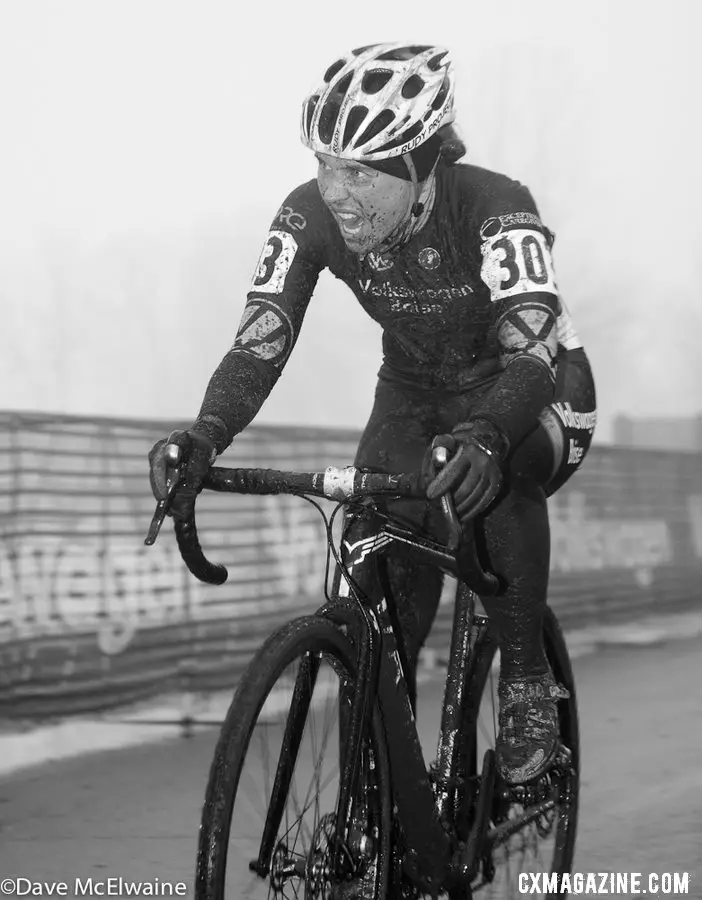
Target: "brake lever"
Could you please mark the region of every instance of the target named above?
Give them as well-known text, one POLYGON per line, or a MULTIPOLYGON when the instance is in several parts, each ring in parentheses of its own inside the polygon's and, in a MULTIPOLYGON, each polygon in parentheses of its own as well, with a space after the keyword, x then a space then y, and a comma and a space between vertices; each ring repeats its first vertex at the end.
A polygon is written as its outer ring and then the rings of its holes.
POLYGON ((167 461, 173 468, 172 474, 168 477, 166 482, 167 492, 165 498, 158 501, 144 542, 145 546, 151 546, 155 543, 164 521, 171 509, 177 489, 182 481, 182 468, 180 464, 182 457, 182 450, 180 446, 174 443, 169 443, 166 447, 165 452, 167 461))
MULTIPOLYGON (((447 522, 448 530, 448 538, 447 547, 450 551, 455 553, 458 549, 463 537, 462 527, 450 492, 447 492, 441 496, 440 501, 441 507, 447 522)), ((438 469, 442 469, 447 463, 449 458, 447 448, 442 446, 438 446, 432 449, 432 463, 438 469)))

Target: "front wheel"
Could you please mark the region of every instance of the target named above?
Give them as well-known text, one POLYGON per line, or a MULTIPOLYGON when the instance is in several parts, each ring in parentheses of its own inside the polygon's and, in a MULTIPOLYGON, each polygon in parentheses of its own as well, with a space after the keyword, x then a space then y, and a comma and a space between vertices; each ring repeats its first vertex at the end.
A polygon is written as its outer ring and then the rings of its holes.
POLYGON ((363 744, 361 765, 363 788, 355 802, 349 847, 344 847, 345 873, 333 872, 332 855, 340 774, 340 697, 349 698, 356 681, 356 653, 340 629, 323 617, 311 616, 292 621, 271 636, 254 657, 241 680, 223 724, 210 771, 200 829, 195 887, 196 900, 239 900, 243 898, 306 898, 310 900, 370 900, 386 896, 390 864, 391 808, 389 763, 380 714, 376 708, 363 744))

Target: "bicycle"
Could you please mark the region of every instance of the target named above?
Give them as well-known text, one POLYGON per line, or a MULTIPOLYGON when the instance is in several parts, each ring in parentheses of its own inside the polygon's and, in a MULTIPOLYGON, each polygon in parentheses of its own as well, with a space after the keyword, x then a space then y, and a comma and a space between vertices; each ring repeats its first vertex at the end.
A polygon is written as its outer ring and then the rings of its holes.
MULTIPOLYGON (((529 851, 552 839, 550 874, 570 873, 576 840, 580 765, 578 719, 574 679, 563 635, 550 607, 544 618, 544 644, 555 678, 570 692, 570 700, 558 704, 562 747, 551 769, 534 783, 510 788, 496 774, 494 749, 481 743, 496 736, 496 637, 487 616, 476 611, 476 595, 494 595, 499 581, 481 566, 474 534, 463 534, 450 498, 441 501, 449 536, 443 543, 408 527, 396 515, 380 512, 376 499, 426 498, 418 474, 389 475, 333 466, 316 473, 212 467, 203 488, 219 492, 298 495, 315 505, 324 518, 328 546, 324 604, 313 614, 291 620, 271 634, 251 660, 238 685, 222 725, 208 779, 199 833, 195 885, 196 900, 249 897, 258 886, 262 896, 369 900, 448 896, 449 900, 470 900, 478 890, 492 897, 518 895, 509 856, 519 850, 528 869, 529 851), (406 682, 383 553, 392 542, 402 543, 458 580, 436 760, 427 767, 406 682), (338 552, 333 535, 334 517, 343 509, 378 516, 379 531, 354 551, 377 563, 377 596, 362 595, 354 576, 353 550, 338 552), (252 821, 236 805, 251 784, 263 792, 261 835, 254 835, 252 821), (337 579, 345 579, 348 597, 328 596, 329 554, 335 558, 337 579), (256 751, 278 750, 257 781, 249 782, 247 764, 257 763, 256 751), (301 743, 309 736, 312 752, 331 750, 332 775, 321 779, 322 760, 310 760, 301 743), (315 716, 338 704, 340 714, 318 732, 315 716), (493 736, 482 732, 484 705, 492 706, 493 736), (312 496, 336 502, 329 519, 312 496), (308 787, 301 800, 298 779, 308 787), (281 729, 278 743, 273 741, 275 726, 281 729), (338 772, 336 791, 330 784, 338 772)), ((187 519, 173 523, 180 552, 191 573, 206 583, 222 584, 228 570, 207 560, 200 545, 193 510, 187 519)), ((145 543, 153 544, 178 486, 181 471, 176 467, 165 500, 159 502, 145 543)), ((180 447, 169 445, 173 465, 180 461, 180 447)), ((440 448, 433 458, 437 465, 446 462, 440 448)))

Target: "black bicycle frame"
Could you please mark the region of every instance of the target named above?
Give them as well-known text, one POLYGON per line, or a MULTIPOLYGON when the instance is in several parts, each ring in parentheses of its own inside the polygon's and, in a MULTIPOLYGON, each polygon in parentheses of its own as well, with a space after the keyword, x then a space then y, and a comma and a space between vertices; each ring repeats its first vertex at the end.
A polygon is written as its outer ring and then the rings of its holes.
POLYGON ((406 848, 403 861, 406 868, 426 890, 438 888, 445 882, 447 871, 454 867, 455 842, 444 825, 453 823, 455 792, 449 781, 456 768, 465 715, 464 695, 470 658, 470 643, 475 595, 460 581, 456 597, 449 663, 436 765, 430 780, 419 738, 393 622, 392 595, 383 558, 388 543, 401 542, 411 546, 416 560, 434 564, 450 574, 457 576, 456 558, 443 546, 418 535, 389 520, 377 532, 379 548, 375 553, 378 566, 374 594, 362 596, 351 586, 354 604, 332 602, 318 612, 349 626, 356 638, 359 663, 354 697, 356 701, 345 736, 338 814, 339 855, 347 841, 363 738, 376 702, 382 712, 392 773, 393 799, 406 848), (435 792, 432 780, 439 786, 435 792))

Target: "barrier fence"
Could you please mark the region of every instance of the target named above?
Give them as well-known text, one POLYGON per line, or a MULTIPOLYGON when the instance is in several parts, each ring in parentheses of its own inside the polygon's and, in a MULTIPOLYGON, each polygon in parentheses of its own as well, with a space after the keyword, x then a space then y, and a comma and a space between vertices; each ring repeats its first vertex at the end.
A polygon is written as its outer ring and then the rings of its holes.
MULTIPOLYGON (((206 586, 194 579, 181 563, 169 519, 153 548, 142 544, 155 506, 148 485, 147 453, 152 443, 178 424, 0 412, 0 714, 7 719, 45 720, 129 704, 178 689, 206 692, 230 688, 265 636, 289 617, 315 609, 322 602, 326 560, 323 524, 318 512, 300 497, 255 497, 204 493, 198 502, 198 523, 205 554, 229 568, 229 579, 222 587, 206 586)), ((580 473, 550 501, 552 545, 550 602, 566 629, 633 619, 646 612, 683 610, 699 601, 702 570, 702 460, 699 455, 594 447, 580 473)), ((307 470, 352 463, 359 432, 323 429, 250 426, 220 459, 221 464, 307 470)), ((452 609, 446 594, 428 644, 436 651, 447 651, 452 609)))

